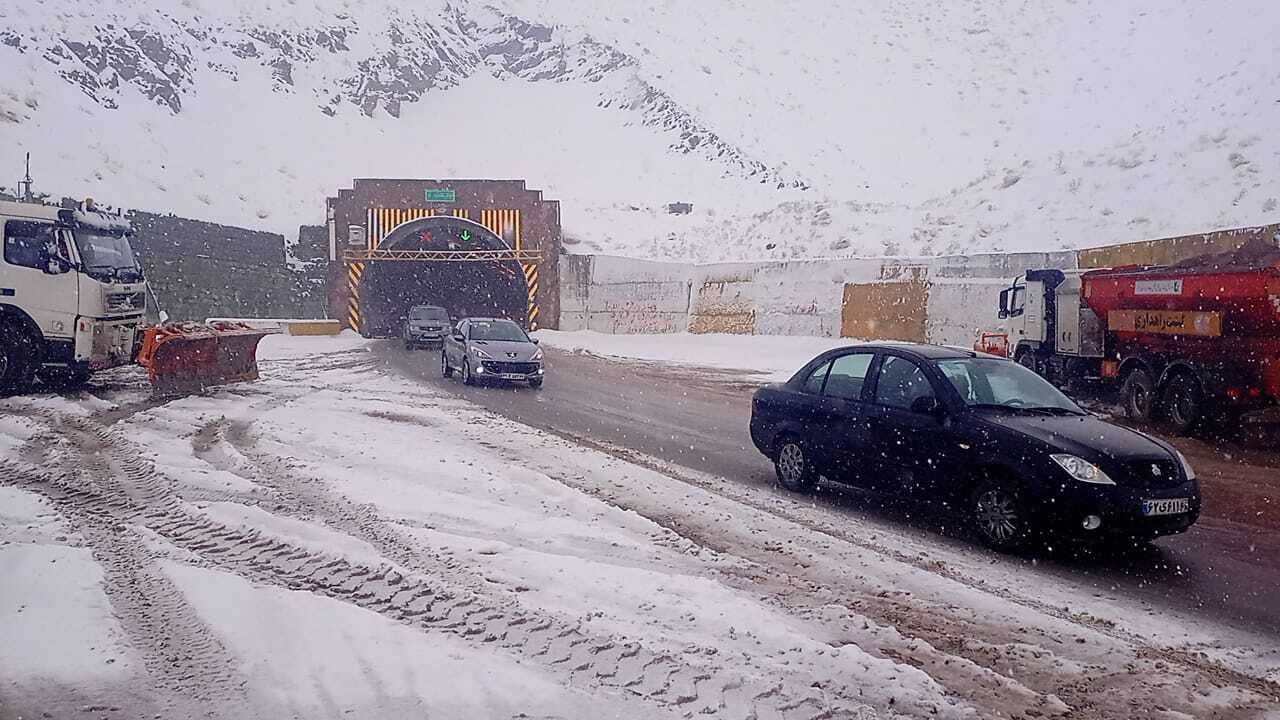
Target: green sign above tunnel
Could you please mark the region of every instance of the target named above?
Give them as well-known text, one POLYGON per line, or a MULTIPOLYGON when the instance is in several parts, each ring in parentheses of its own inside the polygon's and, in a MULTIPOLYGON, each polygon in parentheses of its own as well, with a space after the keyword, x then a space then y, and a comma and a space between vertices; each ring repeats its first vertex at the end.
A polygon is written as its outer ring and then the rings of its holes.
POLYGON ((452 189, 427 189, 425 192, 425 198, 426 202, 433 202, 452 203, 456 202, 456 192, 452 189))

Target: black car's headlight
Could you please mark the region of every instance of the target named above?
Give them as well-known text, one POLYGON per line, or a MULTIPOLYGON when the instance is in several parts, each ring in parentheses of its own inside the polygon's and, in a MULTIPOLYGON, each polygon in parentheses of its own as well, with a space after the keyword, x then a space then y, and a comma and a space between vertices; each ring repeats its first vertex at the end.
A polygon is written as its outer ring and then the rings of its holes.
POLYGON ((1195 471, 1185 456, 1181 452, 1174 448, 1174 452, 1184 471, 1187 480, 1195 480, 1196 476, 1195 471))
POLYGON ((1083 482, 1102 485, 1115 485, 1114 481, 1100 468, 1094 464, 1076 456, 1068 454, 1053 454, 1049 457, 1074 479, 1083 482))

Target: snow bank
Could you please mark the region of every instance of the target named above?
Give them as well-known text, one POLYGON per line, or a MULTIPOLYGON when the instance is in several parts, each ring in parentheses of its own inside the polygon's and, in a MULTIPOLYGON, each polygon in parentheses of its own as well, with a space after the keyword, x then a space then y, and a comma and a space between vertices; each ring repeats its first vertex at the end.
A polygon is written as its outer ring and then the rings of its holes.
POLYGON ((111 604, 102 590, 103 573, 89 548, 73 546, 80 541, 46 500, 35 494, 10 487, 0 487, 0 579, 0 672, 0 687, 52 683, 84 688, 125 679, 136 669, 111 604))
POLYGON ((857 341, 845 338, 794 336, 765 336, 679 333, 652 335, 612 335, 589 331, 567 332, 540 329, 534 335, 547 346, 577 352, 585 352, 604 356, 744 371, 761 374, 769 381, 786 381, 806 362, 821 352, 857 341))
POLYGON ((411 717, 456 718, 577 715, 603 717, 587 695, 575 692, 493 650, 474 646, 447 634, 425 633, 344 603, 308 593, 256 586, 231 574, 165 562, 164 569, 203 618, 238 657, 259 703, 293 710, 298 716, 411 717))
POLYGON ((268 361, 297 359, 324 354, 355 351, 367 348, 370 342, 351 330, 344 330, 337 336, 293 336, 281 334, 265 336, 259 343, 257 356, 259 360, 268 361))

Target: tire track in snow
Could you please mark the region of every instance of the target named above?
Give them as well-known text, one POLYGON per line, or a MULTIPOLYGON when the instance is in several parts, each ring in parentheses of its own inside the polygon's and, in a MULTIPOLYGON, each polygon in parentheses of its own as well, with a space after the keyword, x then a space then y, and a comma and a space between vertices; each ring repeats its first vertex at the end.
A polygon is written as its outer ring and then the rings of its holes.
POLYGON ((0 459, 0 481, 44 494, 86 542, 103 573, 103 590, 131 644, 140 653, 150 695, 174 716, 190 714, 190 708, 177 709, 193 700, 235 704, 245 679, 240 677, 230 654, 157 564, 145 541, 128 527, 139 517, 140 504, 162 498, 164 481, 135 458, 122 458, 111 450, 110 438, 84 418, 47 413, 44 418, 51 421, 47 429, 29 441, 30 446, 43 448, 42 456, 57 463, 54 468, 0 459))
MULTIPOLYGON (((204 425, 197 431, 202 457, 221 469, 234 472, 289 498, 283 505, 372 545, 380 554, 410 570, 409 576, 427 575, 437 579, 441 571, 466 574, 458 586, 432 589, 453 602, 442 616, 426 614, 415 622, 401 616, 395 619, 420 626, 434 620, 444 623, 432 626, 485 642, 494 642, 567 673, 571 682, 625 691, 679 709, 732 717, 866 717, 865 706, 855 697, 798 683, 738 677, 722 668, 690 665, 690 659, 651 650, 638 643, 612 637, 599 637, 563 620, 516 609, 510 601, 489 599, 479 591, 472 572, 449 557, 413 543, 369 506, 357 504, 328 489, 325 482, 298 472, 293 462, 260 449, 250 422, 219 420, 204 425), (846 705, 843 709, 828 707, 832 696, 846 705), (224 441, 231 451, 219 450, 216 438, 224 441), (734 715, 734 707, 746 714, 734 715), (521 628, 513 633, 507 625, 521 628)), ((327 585, 300 587, 325 595, 327 585)), ((394 615, 394 606, 366 608, 394 615)), ((359 605, 361 599, 348 595, 344 598, 359 605)))
MULTIPOLYGON (((451 572, 449 567, 406 569, 419 563, 424 550, 403 539, 372 511, 323 490, 321 481, 305 479, 263 456, 255 479, 285 494, 301 489, 287 505, 307 511, 372 544, 406 566, 363 564, 300 546, 257 530, 232 527, 194 511, 175 494, 176 483, 162 474, 116 428, 99 426, 94 420, 50 411, 42 413, 52 424, 40 452, 56 469, 0 460, 5 476, 50 498, 65 514, 76 519, 107 573, 106 589, 132 639, 143 651, 147 672, 159 689, 196 698, 233 700, 245 680, 236 676, 227 651, 151 559, 143 540, 127 531, 130 524, 140 526, 214 566, 256 581, 330 597, 422 630, 448 632, 477 645, 496 647, 544 666, 574 686, 622 693, 683 714, 713 714, 719 717, 805 719, 866 717, 858 698, 806 685, 801 679, 760 677, 654 650, 636 641, 596 635, 577 624, 516 606, 442 580, 437 571, 451 572)), ((245 449, 252 450, 248 435, 237 438, 245 449)))
MULTIPOLYGON (((813 532, 939 576, 1047 616, 1104 635, 1131 648, 1133 659, 1179 667, 1183 681, 1194 687, 1229 686, 1255 693, 1251 704, 1257 712, 1280 703, 1280 682, 1230 668, 1197 651, 1156 645, 1112 623, 1087 615, 1078 614, 971 576, 944 564, 875 542, 809 516, 801 504, 778 507, 760 499, 749 488, 733 483, 718 483, 652 457, 609 443, 567 433, 555 433, 567 442, 607 454, 622 461, 639 466, 813 532)), ((889 598, 867 596, 858 607, 845 607, 856 614, 869 616, 894 628, 904 628, 929 645, 991 672, 997 679, 1006 679, 993 660, 971 643, 972 637, 956 631, 956 619, 942 614, 924 612, 889 598)), ((726 546, 720 538, 708 536, 694 528, 640 509, 600 488, 538 465, 509 447, 494 443, 491 436, 465 432, 459 437, 486 446, 527 467, 535 467, 565 485, 640 514, 683 537, 714 550, 755 563, 742 555, 742 548, 726 546)), ((1074 711, 1105 710, 1109 703, 1121 703, 1131 713, 1127 697, 1100 691, 1097 679, 1066 683, 1056 678, 1045 691, 1060 695, 1074 711)), ((795 573, 794 565, 803 559, 787 556, 791 563, 764 564, 763 577, 780 574, 797 578, 788 590, 812 586, 805 599, 778 601, 800 613, 820 600, 813 582, 795 573)), ((1132 686, 1145 687, 1141 672, 1129 668, 1121 673, 1106 673, 1117 684, 1112 689, 1120 693, 1132 686)), ((737 578, 736 586, 750 590, 752 585, 737 578)), ((1046 713, 1038 701, 1032 709, 1046 713)), ((1021 686, 1026 677, 1019 680, 1008 679, 1021 686)), ((923 665, 933 674, 935 665, 923 665)), ((1027 691, 1045 697, 1028 686, 1027 691)))

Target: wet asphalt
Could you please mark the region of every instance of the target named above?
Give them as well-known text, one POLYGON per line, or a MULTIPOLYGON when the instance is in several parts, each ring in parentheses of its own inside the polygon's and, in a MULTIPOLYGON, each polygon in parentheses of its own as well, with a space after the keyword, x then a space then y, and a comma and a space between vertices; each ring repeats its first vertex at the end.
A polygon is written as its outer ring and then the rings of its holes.
MULTIPOLYGON (((399 343, 388 341, 376 344, 375 352, 393 372, 437 387, 509 419, 585 444, 639 453, 686 468, 746 484, 771 485, 775 479, 772 464, 753 447, 748 432, 751 393, 757 385, 741 374, 567 353, 546 347, 548 375, 543 388, 464 386, 457 378, 443 379, 438 350, 405 351, 399 343)), ((1119 593, 1148 604, 1157 615, 1161 608, 1177 609, 1225 623, 1242 630, 1280 638, 1280 533, 1217 517, 1205 516, 1184 535, 1162 538, 1152 545, 1130 550, 1045 551, 1030 558, 991 556, 991 562, 1019 563, 1026 572, 1087 583, 1110 596, 1119 593)), ((936 509, 826 484, 814 500, 829 507, 849 509, 851 522, 881 522, 890 532, 895 525, 923 528, 953 551, 988 553, 951 518, 936 509)))

